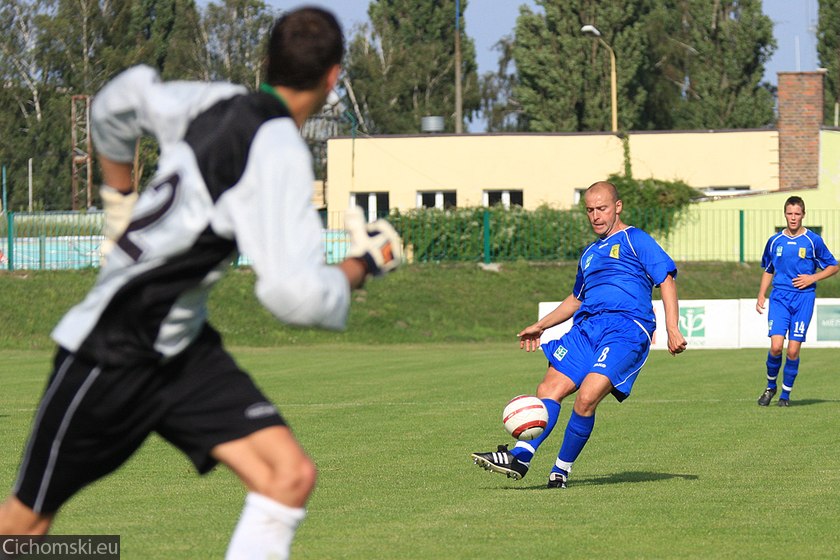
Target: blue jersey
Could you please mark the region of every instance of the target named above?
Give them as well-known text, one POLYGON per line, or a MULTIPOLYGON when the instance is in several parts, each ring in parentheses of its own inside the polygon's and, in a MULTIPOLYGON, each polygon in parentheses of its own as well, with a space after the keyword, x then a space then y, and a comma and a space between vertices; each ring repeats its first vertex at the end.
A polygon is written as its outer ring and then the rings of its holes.
POLYGON ((575 316, 575 320, 605 312, 619 312, 638 322, 651 334, 655 329, 656 321, 651 300, 652 288, 665 280, 669 274, 676 278, 677 268, 673 261, 649 234, 631 226, 596 242, 587 247, 580 259, 573 293, 582 303, 575 316))
POLYGON ((829 266, 837 265, 837 261, 829 250, 820 236, 806 228, 805 231, 794 237, 787 235, 784 231, 773 236, 767 242, 762 259, 762 266, 766 272, 774 275, 772 282, 773 289, 797 292, 814 292, 816 288, 816 283, 802 289, 794 287, 793 281, 798 275, 815 273, 818 268, 823 269, 829 266))

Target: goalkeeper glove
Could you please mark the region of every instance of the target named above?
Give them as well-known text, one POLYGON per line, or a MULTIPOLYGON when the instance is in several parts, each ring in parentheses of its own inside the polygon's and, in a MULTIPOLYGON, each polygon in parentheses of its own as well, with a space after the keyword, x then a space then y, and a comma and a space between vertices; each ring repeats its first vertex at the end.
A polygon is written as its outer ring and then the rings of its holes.
POLYGON ((364 214, 358 206, 354 206, 345 213, 345 228, 348 232, 350 237, 350 246, 347 254, 347 258, 360 258, 365 262, 368 272, 376 277, 394 271, 402 262, 402 243, 400 237, 391 225, 383 218, 366 225, 364 214))
POLYGON ((112 250, 117 240, 129 225, 132 212, 138 196, 137 192, 124 193, 112 187, 103 184, 100 188, 100 195, 103 204, 104 216, 103 234, 105 239, 100 247, 100 252, 103 257, 112 250))

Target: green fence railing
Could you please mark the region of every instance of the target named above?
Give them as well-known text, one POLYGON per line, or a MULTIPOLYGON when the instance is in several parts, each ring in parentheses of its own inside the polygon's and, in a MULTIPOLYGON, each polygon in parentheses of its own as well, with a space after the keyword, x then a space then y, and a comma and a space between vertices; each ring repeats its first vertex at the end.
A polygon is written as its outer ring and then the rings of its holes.
MULTIPOLYGON (((442 210, 421 209, 404 212, 393 211, 388 217, 402 236, 408 260, 415 262, 506 262, 518 260, 543 261, 575 261, 584 247, 594 239, 586 217, 580 210, 560 210, 545 208, 529 211, 495 207, 442 210)), ((624 220, 648 231, 676 261, 720 261, 753 262, 760 260, 767 238, 785 226, 783 212, 776 210, 700 209, 690 208, 678 217, 672 217, 661 211, 625 212, 624 220)), ((96 268, 100 265, 99 247, 102 241, 102 211, 88 212, 64 212, 6 213, 0 221, 0 267, 10 270, 46 270, 96 268)), ((338 262, 346 255, 348 240, 343 228, 343 211, 324 214, 323 242, 326 262, 338 262)), ((806 227, 819 232, 835 255, 840 255, 840 210, 809 209, 805 221, 806 227)), ((241 256, 238 264, 248 265, 247 256, 241 256)))

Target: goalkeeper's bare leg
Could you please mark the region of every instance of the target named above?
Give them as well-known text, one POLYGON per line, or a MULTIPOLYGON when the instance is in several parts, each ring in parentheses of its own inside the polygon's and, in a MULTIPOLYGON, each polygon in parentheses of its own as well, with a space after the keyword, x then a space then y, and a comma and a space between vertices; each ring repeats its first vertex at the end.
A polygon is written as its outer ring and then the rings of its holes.
POLYGON ((52 523, 53 514, 43 514, 34 512, 31 508, 22 503, 16 496, 10 496, 7 500, 0 505, 0 535, 42 535, 47 533, 52 523))
POLYGON ((251 557, 256 553, 286 557, 297 527, 305 515, 304 507, 315 486, 316 478, 316 468, 292 434, 290 429, 284 426, 274 426, 260 430, 240 439, 218 445, 212 451, 213 457, 229 467, 243 482, 249 491, 243 511, 230 542, 227 558, 242 558, 251 557))

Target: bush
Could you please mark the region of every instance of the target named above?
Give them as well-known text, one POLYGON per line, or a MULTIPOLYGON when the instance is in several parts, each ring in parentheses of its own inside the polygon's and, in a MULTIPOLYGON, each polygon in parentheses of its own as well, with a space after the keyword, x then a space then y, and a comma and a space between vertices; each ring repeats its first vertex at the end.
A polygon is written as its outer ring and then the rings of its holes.
POLYGON ((477 207, 445 210, 431 209, 394 210, 388 218, 403 238, 406 248, 415 262, 477 261, 552 260, 576 260, 582 250, 593 238, 587 219, 579 210, 557 210, 544 205, 531 212, 518 207, 507 209, 499 205, 491 208, 477 207))
MULTIPOLYGON (((685 214, 685 211, 693 200, 702 196, 700 192, 682 181, 666 181, 655 179, 640 180, 622 175, 611 175, 607 180, 616 186, 623 203, 622 221, 642 229, 655 237, 667 237, 676 227, 685 214)), ((579 204, 584 205, 583 198, 579 204)))

